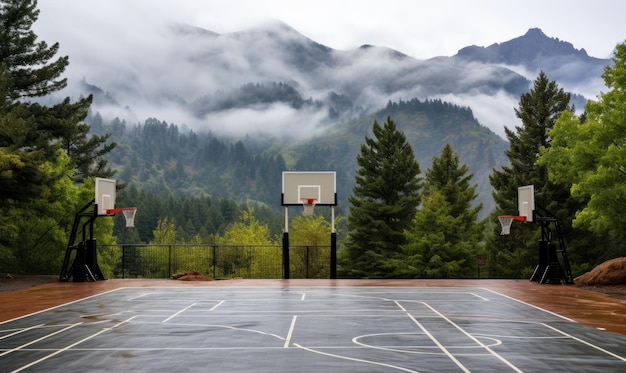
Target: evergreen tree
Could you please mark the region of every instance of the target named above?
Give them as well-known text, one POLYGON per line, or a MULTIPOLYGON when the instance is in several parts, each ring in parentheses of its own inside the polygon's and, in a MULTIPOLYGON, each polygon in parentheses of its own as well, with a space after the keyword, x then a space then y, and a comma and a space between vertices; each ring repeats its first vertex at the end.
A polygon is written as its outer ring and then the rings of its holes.
POLYGON ((466 278, 475 274, 474 260, 481 251, 483 224, 478 221, 478 214, 482 208, 482 204, 472 207, 472 203, 477 198, 476 185, 469 185, 473 176, 466 164, 460 165, 459 157, 448 143, 443 149, 440 157, 433 157, 432 167, 426 171, 425 198, 423 207, 417 212, 413 227, 407 233, 408 243, 404 248, 408 258, 415 262, 408 264, 399 275, 411 277, 466 278))
MULTIPOLYGON (((39 162, 56 157, 55 149, 59 146, 71 157, 75 180, 80 181, 89 176, 111 176, 113 172, 107 169, 103 155, 109 152, 115 145, 106 143, 109 135, 88 137, 89 127, 83 122, 86 117, 92 101, 92 95, 71 104, 69 97, 57 104, 49 107, 27 101, 31 98, 47 96, 64 88, 67 84, 67 79, 60 77, 69 63, 68 56, 54 58, 59 48, 58 42, 50 46, 44 41, 37 42, 37 36, 31 29, 39 14, 36 0, 2 0, 0 4, 0 94, 2 98, 0 104, 0 115, 11 118, 2 122, 0 134, 0 147, 10 148, 13 155, 24 158, 23 151, 37 151, 39 162)), ((11 169, 18 179, 21 170, 16 167, 11 169)), ((25 161, 33 162, 32 158, 25 161)))
MULTIPOLYGON (((569 105, 571 95, 558 86, 556 82, 550 80, 542 71, 536 79, 531 90, 520 97, 519 106, 515 111, 516 116, 521 120, 522 124, 513 130, 505 127, 505 133, 511 146, 506 153, 511 165, 495 171, 490 176, 490 182, 494 190, 494 197, 497 207, 490 217, 493 221, 497 215, 517 215, 517 187, 534 184, 536 193, 535 200, 538 209, 549 211, 558 217, 565 232, 572 226, 568 222, 573 214, 568 208, 571 202, 567 186, 548 181, 548 171, 545 166, 537 164, 541 149, 551 146, 548 132, 562 112, 574 110, 569 105)), ((494 277, 529 277, 537 263, 537 243, 540 231, 535 225, 514 224, 510 236, 500 237, 500 224, 494 224, 494 229, 486 244, 491 254, 490 275, 494 277)), ((537 211, 545 215, 545 211, 537 211)))
POLYGON ((405 231, 411 223, 420 199, 420 168, 413 151, 404 134, 396 128, 396 125, 389 116, 383 126, 374 120, 372 138, 366 136, 365 143, 361 145, 361 151, 357 158, 358 169, 353 190, 353 195, 349 197, 350 215, 347 223, 348 233, 346 245, 346 275, 352 277, 366 277, 377 278, 393 276, 393 259, 397 259, 401 252, 401 247, 405 242, 405 231))
POLYGON ((59 57, 54 62, 49 61, 57 54, 59 47, 58 42, 49 47, 45 41, 36 42, 37 37, 31 29, 39 14, 36 0, 2 0, 0 4, 0 64, 4 64, 9 73, 10 88, 5 97, 14 102, 21 98, 40 97, 59 90, 66 86, 67 80, 60 77, 69 63, 68 57, 59 57))
POLYGON ((467 217, 470 223, 476 223, 478 214, 482 207, 482 203, 473 208, 471 206, 474 200, 478 197, 476 193, 476 185, 470 185, 470 182, 473 177, 467 164, 460 165, 459 155, 453 150, 450 144, 446 144, 441 153, 440 157, 433 157, 431 168, 425 172, 427 186, 426 193, 434 189, 439 190, 443 195, 451 207, 451 214, 454 216, 460 216, 467 217))

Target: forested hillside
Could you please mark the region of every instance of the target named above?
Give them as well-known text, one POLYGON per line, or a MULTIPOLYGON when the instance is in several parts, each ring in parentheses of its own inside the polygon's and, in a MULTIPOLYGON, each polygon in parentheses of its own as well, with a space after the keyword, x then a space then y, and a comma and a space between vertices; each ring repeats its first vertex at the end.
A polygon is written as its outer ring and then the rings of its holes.
POLYGON ((351 194, 356 166, 355 158, 364 139, 369 134, 374 119, 382 121, 388 116, 392 117, 400 130, 405 132, 423 169, 428 168, 432 158, 448 143, 459 153, 462 163, 468 163, 478 185, 479 202, 484 202, 486 212, 493 206, 486 177, 492 169, 505 163, 506 142, 476 121, 471 110, 437 100, 425 101, 414 99, 409 101, 391 102, 383 109, 373 114, 329 126, 317 136, 288 142, 279 138, 257 138, 250 136, 235 138, 219 137, 209 132, 201 132, 186 128, 184 124, 167 123, 153 118, 139 124, 131 124, 117 119, 106 123, 99 114, 92 115, 89 121, 95 133, 110 133, 117 146, 109 155, 108 160, 117 171, 116 178, 138 190, 155 194, 164 197, 177 196, 225 198, 241 203, 251 200, 278 209, 280 205, 281 173, 286 170, 337 170, 339 208, 347 209, 347 198, 351 194))
POLYGON ((423 170, 427 169, 431 164, 433 156, 438 155, 446 144, 450 144, 459 155, 462 163, 467 163, 474 176, 474 182, 478 184, 477 191, 479 195, 477 202, 483 202, 485 215, 494 207, 491 195, 491 189, 487 177, 492 170, 509 162, 504 153, 508 146, 506 142, 478 122, 474 117, 471 109, 438 100, 425 100, 412 99, 408 101, 389 102, 386 107, 372 114, 335 125, 317 137, 289 145, 283 152, 297 158, 295 169, 303 170, 310 166, 315 170, 323 167, 324 160, 329 168, 337 170, 339 201, 345 201, 352 192, 356 167, 355 159, 365 136, 369 136, 374 119, 382 123, 389 116, 394 120, 399 130, 405 133, 423 170))
POLYGON ((118 171, 116 178, 140 190, 163 196, 209 196, 234 199, 241 202, 250 199, 271 204, 272 200, 280 202, 280 191, 276 196, 276 190, 280 185, 281 172, 286 169, 281 155, 251 154, 242 141, 230 141, 219 139, 210 133, 196 133, 191 130, 184 131, 174 124, 168 124, 155 119, 148 119, 142 124, 130 125, 117 119, 108 124, 100 123, 96 115, 92 128, 96 131, 107 131, 112 133, 112 138, 119 146, 109 155, 109 161, 118 171))

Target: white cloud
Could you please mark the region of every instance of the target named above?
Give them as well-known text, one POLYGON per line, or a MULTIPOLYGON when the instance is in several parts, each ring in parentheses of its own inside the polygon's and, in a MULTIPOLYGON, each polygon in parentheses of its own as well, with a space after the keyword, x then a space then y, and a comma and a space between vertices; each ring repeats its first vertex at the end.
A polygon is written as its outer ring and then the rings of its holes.
POLYGON ((195 120, 197 126, 202 125, 202 128, 209 129, 215 133, 226 135, 259 134, 269 134, 286 139, 296 139, 314 135, 319 129, 323 119, 323 114, 319 112, 303 111, 296 110, 284 104, 274 104, 268 107, 246 108, 236 109, 209 114, 203 120, 195 120))
POLYGON ((478 95, 445 95, 440 97, 442 100, 462 106, 470 107, 476 119, 483 125, 501 137, 506 139, 504 131, 504 127, 511 129, 521 125, 520 119, 516 117, 514 109, 518 107, 519 97, 516 98, 501 91, 494 95, 486 95, 482 94, 478 95))

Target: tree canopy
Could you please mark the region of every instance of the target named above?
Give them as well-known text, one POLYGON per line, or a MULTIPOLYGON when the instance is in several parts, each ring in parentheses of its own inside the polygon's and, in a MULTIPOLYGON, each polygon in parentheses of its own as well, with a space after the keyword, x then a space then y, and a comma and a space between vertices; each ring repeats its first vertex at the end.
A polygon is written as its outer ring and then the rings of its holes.
POLYGON ((624 239, 626 230, 626 216, 624 209, 626 202, 626 43, 617 45, 613 59, 614 65, 606 67, 602 76, 609 91, 599 95, 597 101, 590 100, 585 107, 585 115, 578 116, 570 112, 564 113, 549 132, 552 141, 549 147, 543 147, 540 164, 549 167, 549 176, 552 181, 571 185, 571 193, 578 200, 587 203, 577 211, 574 222, 574 226, 602 235, 609 235, 614 238, 624 239))

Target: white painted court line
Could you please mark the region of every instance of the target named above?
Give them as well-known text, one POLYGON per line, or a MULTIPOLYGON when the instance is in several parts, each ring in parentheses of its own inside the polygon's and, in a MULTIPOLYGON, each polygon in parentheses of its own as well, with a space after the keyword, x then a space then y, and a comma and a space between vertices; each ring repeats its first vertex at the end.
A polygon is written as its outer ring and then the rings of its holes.
POLYGON ((408 317, 423 331, 425 335, 429 337, 445 355, 457 365, 462 371, 466 373, 472 372, 466 368, 461 362, 457 360, 455 356, 446 349, 433 335, 404 308, 399 302, 394 300, 394 302, 401 310, 405 312, 408 317))
POLYGON ((576 341, 586 345, 597 350, 609 355, 619 360, 626 362, 626 357, 621 356, 606 350, 598 346, 567 333, 544 323, 540 323, 540 324, 561 334, 576 341))
MULTIPOLYGON (((358 336, 352 339, 353 343, 360 346, 384 351, 397 352, 408 354, 441 355, 441 353, 427 351, 433 349, 438 349, 438 347, 433 345, 400 345, 402 346, 394 345, 375 345, 362 342, 361 339, 380 336, 397 336, 402 335, 419 336, 423 333, 411 332, 403 333, 393 332, 391 333, 377 333, 358 336), (418 349, 421 351, 412 351, 412 349, 418 349)), ((460 345, 450 346, 456 349, 471 349, 473 350, 481 348, 473 344, 471 345, 460 345)), ((502 340, 488 336, 483 336, 484 338, 492 341, 491 347, 502 345, 502 340)))
POLYGON ((523 373, 523 371, 518 368, 503 357, 491 349, 491 348, 480 341, 444 315, 426 303, 421 303, 424 305, 429 308, 429 309, 447 322, 452 325, 473 341, 480 346, 489 352, 489 353, 497 358, 508 366, 516 372, 519 373, 523 373))
POLYGON ((574 320, 566 317, 550 311, 542 308, 523 301, 504 294, 488 289, 484 288, 482 289, 498 295, 514 301, 528 306, 549 314, 555 316, 559 318, 573 323, 578 323, 574 320))
POLYGON ((190 305, 177 312, 164 320, 163 323, 167 323, 170 320, 174 318, 191 308, 198 304, 196 303, 194 303, 190 305))
POLYGON ((288 348, 291 340, 292 335, 295 325, 297 319, 297 315, 294 315, 292 319, 292 321, 283 347, 286 348, 288 348))
POLYGON ((484 301, 489 301, 489 299, 481 296, 475 293, 470 292, 469 294, 470 294, 484 301))
POLYGON ((148 295, 148 293, 143 293, 138 295, 127 299, 127 301, 133 301, 140 298, 144 297, 148 295))
POLYGON ((19 330, 14 332, 0 337, 0 340, 8 338, 13 336, 18 335, 24 332, 26 332, 33 329, 39 328, 44 326, 46 324, 41 324, 33 326, 23 329, 19 330))
POLYGON ((398 370, 406 372, 415 373, 420 373, 417 371, 389 364, 367 360, 355 358, 323 352, 321 351, 315 350, 311 348, 305 347, 299 344, 295 343, 294 346, 307 351, 325 356, 334 357, 340 359, 374 365, 381 366, 398 370))
POLYGON ((0 357, 7 355, 11 353, 22 349, 36 343, 58 334, 82 324, 82 322, 74 324, 73 324, 69 326, 55 332, 49 334, 37 339, 17 347, 6 351, 4 353, 0 354, 0 357))
POLYGON ((225 301, 226 300, 222 300, 210 309, 209 310, 209 311, 213 311, 222 305, 225 301))
MULTIPOLYGON (((342 297, 347 298, 372 299, 390 302, 397 300, 409 302, 433 301, 437 301, 441 299, 403 299, 398 296, 393 295, 415 295, 415 292, 405 292, 391 291, 389 292, 376 292, 356 294, 341 294, 342 297)), ((446 291, 446 293, 429 291, 420 291, 419 296, 435 295, 439 297, 443 294, 450 295, 462 295, 467 296, 467 299, 446 299, 446 303, 460 303, 475 302, 477 298, 484 301, 488 301, 490 300, 470 291, 446 291)))
MULTIPOLYGON (((129 319, 122 321, 115 325, 110 328, 105 328, 96 333, 89 336, 81 340, 62 349, 58 350, 51 354, 45 356, 22 367, 12 371, 11 373, 17 373, 21 371, 29 368, 39 363, 59 354, 68 350, 82 343, 99 335, 103 333, 111 330, 125 323, 129 322, 137 316, 134 316, 129 319)), ((75 326, 83 323, 79 323, 74 325, 75 326)))

